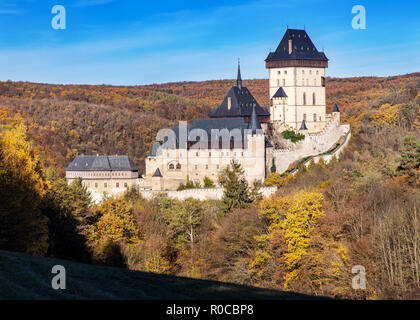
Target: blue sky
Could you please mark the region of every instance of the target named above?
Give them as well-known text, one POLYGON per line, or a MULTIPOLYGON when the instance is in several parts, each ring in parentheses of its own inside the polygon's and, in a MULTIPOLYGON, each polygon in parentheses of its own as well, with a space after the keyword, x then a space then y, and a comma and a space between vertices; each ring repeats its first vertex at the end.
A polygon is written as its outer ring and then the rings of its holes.
POLYGON ((28 81, 54 83, 135 85, 176 81, 194 81, 235 78, 236 74, 236 62, 240 56, 243 78, 267 78, 268 74, 263 62, 269 51, 276 48, 287 27, 306 29, 318 50, 324 50, 330 61, 327 75, 340 77, 376 75, 380 76, 401 74, 420 71, 420 1, 358 0, 255 0, 251 1, 229 0, 162 1, 92 0, 0 0, 0 80, 28 81), (66 30, 55 30, 51 27, 52 7, 59 4, 66 8, 66 30), (351 23, 353 16, 351 8, 359 4, 366 8, 366 30, 353 30, 351 23))

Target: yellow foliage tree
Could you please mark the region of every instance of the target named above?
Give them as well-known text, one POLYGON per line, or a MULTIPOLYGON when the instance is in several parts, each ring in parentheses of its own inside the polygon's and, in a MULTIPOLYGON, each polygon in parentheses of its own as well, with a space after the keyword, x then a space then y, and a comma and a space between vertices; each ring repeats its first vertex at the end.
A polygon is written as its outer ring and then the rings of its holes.
POLYGON ((110 241, 116 243, 122 243, 130 245, 133 245, 137 243, 139 239, 139 231, 137 227, 133 216, 132 209, 124 200, 123 198, 109 198, 100 205, 94 206, 93 211, 99 219, 95 224, 91 225, 87 228, 87 239, 99 246, 110 241))
POLYGON ((322 208, 322 203, 323 197, 321 193, 315 192, 301 191, 286 197, 272 197, 261 202, 261 206, 260 213, 268 220, 270 232, 272 236, 276 231, 281 231, 284 235, 287 245, 287 252, 284 257, 288 272, 285 278, 284 287, 287 290, 289 282, 297 279, 298 275, 299 261, 306 252, 310 238, 309 237, 312 230, 316 225, 317 220, 324 215, 322 208))
POLYGON ((47 252, 48 246, 48 218, 43 214, 41 210, 43 202, 50 188, 50 184, 44 177, 43 169, 39 159, 34 153, 26 136, 26 128, 23 123, 20 123, 10 130, 5 130, 0 133, 0 248, 25 252, 38 255, 43 255, 47 252))

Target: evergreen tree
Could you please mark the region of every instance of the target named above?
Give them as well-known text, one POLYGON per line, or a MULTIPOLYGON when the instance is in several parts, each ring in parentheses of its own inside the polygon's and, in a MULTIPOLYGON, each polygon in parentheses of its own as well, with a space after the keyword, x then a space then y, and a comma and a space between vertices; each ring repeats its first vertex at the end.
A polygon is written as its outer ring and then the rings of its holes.
POLYGON ((409 182, 415 184, 420 182, 418 182, 420 175, 419 169, 420 167, 420 139, 418 139, 414 136, 406 136, 403 142, 405 147, 400 150, 401 153, 400 164, 396 170, 404 174, 407 174, 409 182))
POLYGON ((276 173, 276 169, 275 160, 276 159, 272 158, 272 165, 270 169, 271 173, 276 173))
POLYGON ((249 186, 244 176, 244 172, 240 164, 232 160, 231 164, 222 171, 219 177, 219 183, 223 186, 224 190, 224 194, 221 203, 221 210, 225 213, 229 212, 235 208, 243 208, 247 206, 252 202, 249 186))
POLYGON ((49 256, 85 262, 90 262, 90 256, 89 251, 86 245, 86 240, 82 232, 83 228, 86 223, 86 218, 89 214, 89 207, 91 203, 91 198, 87 189, 83 184, 81 179, 76 180, 70 184, 67 184, 66 180, 59 178, 54 168, 51 167, 47 169, 47 177, 50 179, 52 187, 48 195, 43 211, 50 219, 49 228, 50 244, 48 252, 49 256))

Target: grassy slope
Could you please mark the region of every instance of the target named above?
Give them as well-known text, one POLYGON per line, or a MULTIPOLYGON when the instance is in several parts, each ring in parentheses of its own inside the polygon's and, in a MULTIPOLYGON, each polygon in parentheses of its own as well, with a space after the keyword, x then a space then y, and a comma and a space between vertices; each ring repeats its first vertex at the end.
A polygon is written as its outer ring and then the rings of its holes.
POLYGON ((4 251, 0 251, 0 299, 176 299, 282 299, 286 300, 295 299, 314 299, 314 297, 299 294, 249 287, 226 283, 170 276, 108 267, 96 266, 55 259, 31 256, 26 254, 4 251), (54 275, 50 273, 52 268, 56 264, 62 265, 66 268, 67 290, 52 290, 51 285, 51 280, 54 275))

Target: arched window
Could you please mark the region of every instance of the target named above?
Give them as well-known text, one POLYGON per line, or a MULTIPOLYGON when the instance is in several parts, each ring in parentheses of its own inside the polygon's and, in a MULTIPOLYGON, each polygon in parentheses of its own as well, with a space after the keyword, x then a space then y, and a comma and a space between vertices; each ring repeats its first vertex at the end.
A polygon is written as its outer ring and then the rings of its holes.
POLYGON ((304 91, 303 96, 303 105, 306 105, 306 94, 304 91))
POLYGON ((170 164, 169 165, 169 170, 174 170, 175 168, 174 164, 172 163, 170 164))
POLYGON ((285 79, 283 79, 283 88, 285 85, 285 79))
POLYGON ((314 122, 316 122, 317 121, 317 117, 315 113, 313 115, 314 122))
POLYGON ((316 101, 315 92, 313 94, 313 105, 316 105, 316 101))
POLYGON ((176 168, 177 170, 181 170, 181 166, 180 163, 177 163, 176 168))

